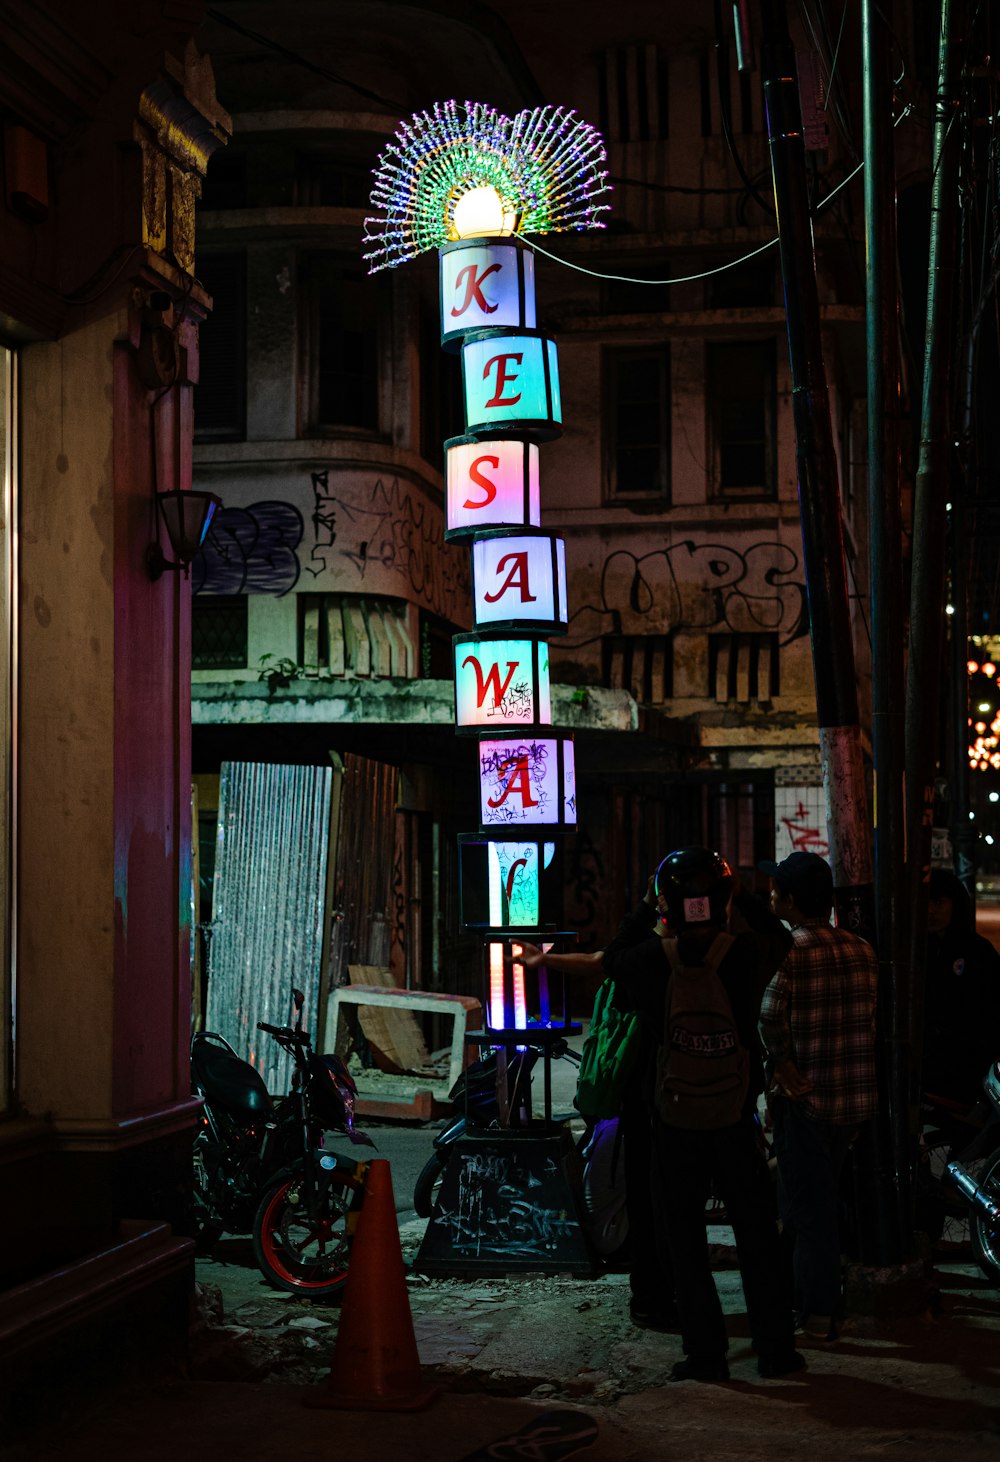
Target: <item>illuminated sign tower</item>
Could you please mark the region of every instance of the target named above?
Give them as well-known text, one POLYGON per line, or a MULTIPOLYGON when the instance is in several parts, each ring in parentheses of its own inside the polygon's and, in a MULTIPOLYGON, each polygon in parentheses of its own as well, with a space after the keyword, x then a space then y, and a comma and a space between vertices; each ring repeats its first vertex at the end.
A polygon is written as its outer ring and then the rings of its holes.
MULTIPOLYGON (((487 998, 485 1044, 497 1044, 501 1074, 521 1038, 543 1045, 547 1059, 552 1024, 547 979, 541 971, 531 1023, 517 937, 539 939, 547 925, 542 882, 558 835, 576 830, 576 798, 573 738, 552 728, 547 637, 565 633, 568 620, 564 542, 540 527, 540 448, 562 433, 562 412, 556 343, 536 326, 534 254, 517 234, 600 227, 607 189, 604 141, 594 129, 563 108, 545 107, 507 117, 482 104, 446 102, 404 123, 378 162, 371 199, 381 216, 365 221, 370 269, 394 266, 433 246, 439 249, 442 346, 461 355, 465 434, 445 442, 447 538, 470 541, 475 630, 454 638, 456 731, 478 739, 480 830, 461 839, 462 922, 483 932, 487 998)), ((501 1079, 501 1126, 507 1126, 506 1089, 501 1079)))

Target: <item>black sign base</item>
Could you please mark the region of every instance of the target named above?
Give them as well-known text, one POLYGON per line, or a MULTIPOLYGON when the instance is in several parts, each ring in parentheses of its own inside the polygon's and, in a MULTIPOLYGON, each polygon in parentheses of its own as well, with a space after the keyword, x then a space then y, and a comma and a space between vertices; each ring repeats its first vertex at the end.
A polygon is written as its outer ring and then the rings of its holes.
POLYGON ((413 1267, 417 1272, 461 1277, 526 1272, 593 1274, 595 1266, 581 1223, 583 1208, 578 1156, 568 1129, 539 1131, 528 1128, 465 1135, 452 1145, 433 1213, 413 1267))

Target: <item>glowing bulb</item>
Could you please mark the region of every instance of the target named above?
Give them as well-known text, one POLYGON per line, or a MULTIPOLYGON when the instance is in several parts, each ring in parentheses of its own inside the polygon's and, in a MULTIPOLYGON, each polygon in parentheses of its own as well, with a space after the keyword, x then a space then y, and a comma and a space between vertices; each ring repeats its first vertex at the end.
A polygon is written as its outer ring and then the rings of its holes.
POLYGON ((994 803, 1000 800, 1000 793, 994 791, 989 794, 989 800, 994 803))
POLYGON ((984 840, 988 846, 992 846, 994 844, 994 840, 993 835, 987 834, 984 840))
POLYGON ((992 677, 996 672, 996 667, 993 663, 989 662, 982 665, 982 673, 988 677, 992 677))
POLYGON ((466 239, 509 235, 514 232, 516 217, 514 210, 505 206, 495 187, 488 184, 473 188, 464 194, 456 203, 453 214, 453 228, 458 239, 466 239))
POLYGON ((955 611, 955 607, 951 604, 947 604, 945 607, 946 614, 950 616, 954 615, 955 611))
POLYGON ((980 668, 977 662, 973 660, 969 660, 967 663, 967 669, 969 674, 972 675, 976 674, 980 668))
POLYGON ((980 702, 978 705, 978 710, 983 713, 989 712, 991 708, 990 702, 980 702))

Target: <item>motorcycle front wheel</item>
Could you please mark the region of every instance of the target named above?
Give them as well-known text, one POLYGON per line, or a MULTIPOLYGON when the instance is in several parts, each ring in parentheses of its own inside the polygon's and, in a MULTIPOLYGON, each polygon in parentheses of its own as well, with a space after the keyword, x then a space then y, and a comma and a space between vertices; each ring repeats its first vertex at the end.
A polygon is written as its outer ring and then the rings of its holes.
POLYGON ((253 1242, 256 1261, 267 1282, 280 1291, 316 1298, 332 1298, 341 1292, 347 1278, 350 1248, 353 1234, 352 1215, 361 1200, 362 1184, 350 1171, 335 1170, 323 1178, 328 1178, 313 1216, 306 1209, 301 1175, 281 1179, 264 1194, 253 1222, 253 1242))
POLYGON ((436 1149, 419 1174, 414 1187, 413 1206, 415 1213, 422 1218, 430 1218, 434 1209, 448 1159, 446 1151, 436 1149))
MULTIPOLYGON (((970 1212, 969 1227, 971 1245, 977 1262, 984 1273, 994 1285, 1000 1285, 1000 1224, 991 1221, 984 1213, 974 1209, 970 1212)), ((1000 1204, 1000 1149, 985 1160, 978 1181, 994 1202, 1000 1204)))

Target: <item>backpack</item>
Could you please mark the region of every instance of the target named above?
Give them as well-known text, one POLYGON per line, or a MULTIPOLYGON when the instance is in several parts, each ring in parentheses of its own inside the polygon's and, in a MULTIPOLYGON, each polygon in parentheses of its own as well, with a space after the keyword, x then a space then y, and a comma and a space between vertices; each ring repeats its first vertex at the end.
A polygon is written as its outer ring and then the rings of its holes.
POLYGON ((664 1035, 657 1059, 655 1099, 658 1115, 668 1127, 710 1132, 739 1122, 749 1087, 749 1055, 740 1040, 730 1002, 717 970, 734 943, 733 936, 721 933, 712 942, 701 965, 686 966, 681 962, 676 939, 665 941, 664 948, 672 970, 666 990, 664 1035))
POLYGON ((609 1119, 619 1116, 625 1089, 639 1056, 640 1034, 637 1014, 625 1014, 613 1006, 614 984, 607 978, 598 989, 588 1032, 582 1047, 575 1104, 580 1113, 587 1118, 609 1119))

